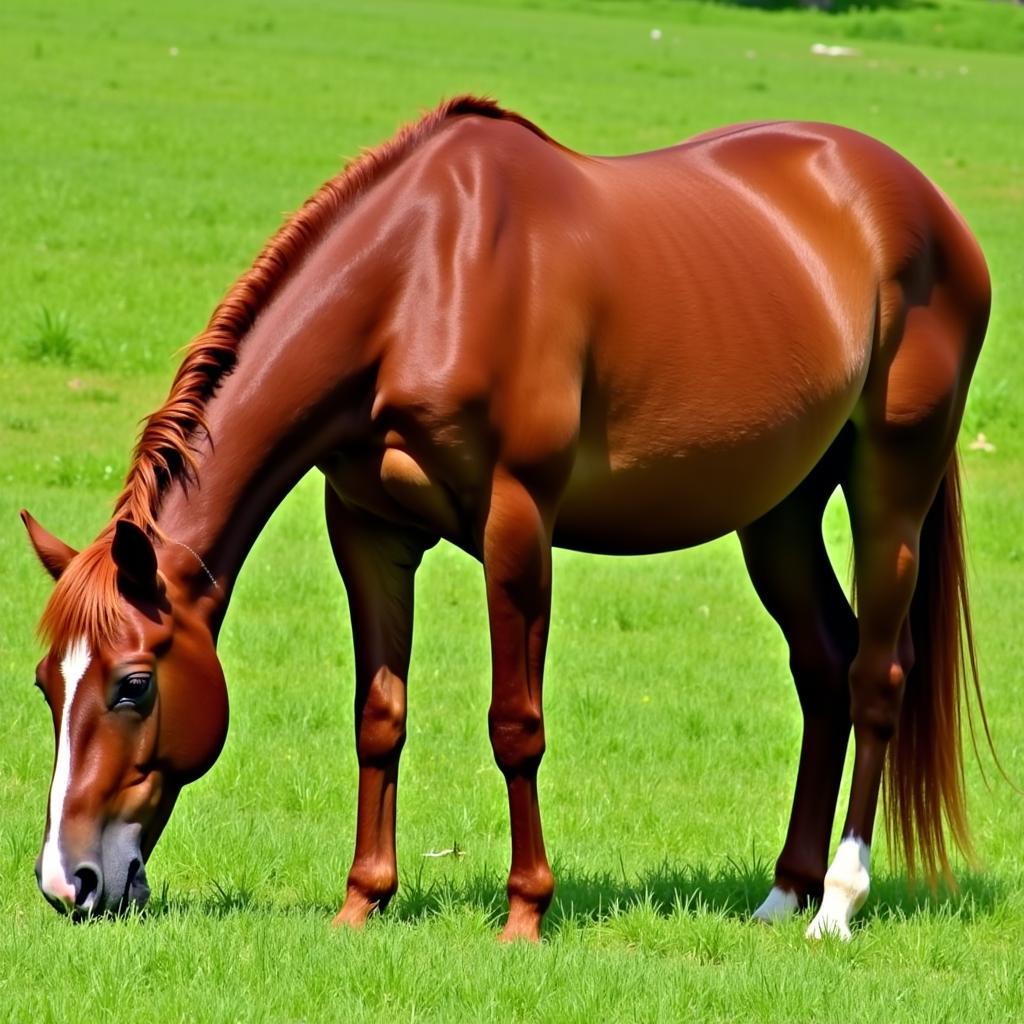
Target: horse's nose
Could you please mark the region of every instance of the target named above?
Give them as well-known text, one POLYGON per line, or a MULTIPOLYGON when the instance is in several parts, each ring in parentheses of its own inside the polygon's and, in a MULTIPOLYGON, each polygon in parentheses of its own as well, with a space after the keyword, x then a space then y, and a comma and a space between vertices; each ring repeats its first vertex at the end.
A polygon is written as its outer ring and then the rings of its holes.
POLYGON ((102 889, 102 872, 98 865, 86 862, 79 865, 74 872, 75 888, 75 898, 74 907, 75 911, 85 914, 91 913, 99 900, 102 889))
POLYGON ((100 868, 95 862, 82 862, 77 866, 71 878, 66 878, 63 871, 44 873, 42 865, 37 862, 36 875, 39 887, 47 901, 60 912, 83 916, 89 915, 97 909, 102 892, 103 876, 100 868))
POLYGON ((37 868, 36 872, 39 888, 46 900, 59 912, 66 913, 72 910, 75 904, 76 889, 68 881, 62 868, 55 870, 52 865, 48 867, 37 863, 37 868))

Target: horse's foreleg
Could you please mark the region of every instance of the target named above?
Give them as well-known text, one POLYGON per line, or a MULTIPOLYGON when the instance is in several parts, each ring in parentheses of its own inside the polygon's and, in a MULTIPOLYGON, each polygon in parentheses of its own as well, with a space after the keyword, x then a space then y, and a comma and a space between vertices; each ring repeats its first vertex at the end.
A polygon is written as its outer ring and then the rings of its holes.
POLYGON ((348 512, 328 485, 326 511, 330 541, 348 593, 353 636, 356 679, 355 696, 355 730, 359 771, 355 855, 348 877, 345 902, 333 923, 360 927, 371 912, 384 908, 398 887, 395 841, 396 798, 399 760, 406 733, 406 683, 412 636, 414 573, 427 544, 421 538, 398 532, 392 527, 367 521, 348 512))
POLYGON ((492 697, 489 713, 489 730, 494 756, 507 784, 511 831, 511 868, 508 882, 509 918, 500 938, 505 941, 521 938, 539 941, 541 920, 554 892, 554 880, 545 854, 537 792, 537 773, 545 748, 542 702, 542 680, 549 619, 551 588, 551 557, 550 528, 531 494, 515 480, 506 479, 495 482, 484 532, 483 549, 492 653, 492 697))
POLYGON ((822 513, 838 476, 834 463, 843 456, 838 444, 799 488, 771 512, 739 533, 748 570, 760 599, 781 628, 789 646, 790 664, 803 716, 803 735, 797 780, 786 839, 776 865, 773 889, 752 916, 769 923, 789 916, 808 901, 820 897, 827 864, 829 841, 850 729, 847 675, 856 646, 856 620, 830 563, 821 534, 822 513))

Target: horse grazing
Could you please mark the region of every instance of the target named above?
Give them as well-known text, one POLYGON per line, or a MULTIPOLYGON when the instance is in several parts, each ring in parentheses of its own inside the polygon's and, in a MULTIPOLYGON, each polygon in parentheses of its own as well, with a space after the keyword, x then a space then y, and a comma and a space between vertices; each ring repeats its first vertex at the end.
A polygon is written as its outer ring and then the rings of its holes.
POLYGON ((276 505, 313 465, 325 474, 329 539, 349 596, 355 656, 355 726, 359 771, 355 855, 337 922, 358 926, 396 892, 395 813, 399 758, 404 743, 415 571, 424 552, 443 537, 483 563, 493 659, 489 735, 507 787, 511 827, 510 913, 501 938, 537 938, 554 886, 542 835, 536 778, 545 747, 542 684, 552 585, 552 545, 616 555, 682 549, 737 530, 754 587, 786 637, 804 725, 792 815, 770 894, 754 916, 770 922, 820 899, 809 935, 843 934, 869 890, 869 849, 886 758, 888 808, 911 870, 950 874, 946 835, 968 853, 959 717, 970 640, 955 440, 990 309, 990 285, 982 254, 959 215, 923 175, 888 147, 856 132, 820 123, 755 123, 714 131, 665 150, 611 159, 570 152, 528 121, 488 101, 463 96, 442 105, 325 184, 273 237, 189 348, 165 403, 145 423, 110 524, 79 554, 24 515, 33 546, 57 583, 40 624, 49 649, 37 672, 55 721, 56 753, 38 880, 49 902, 77 916, 146 902, 145 864, 184 785, 211 767, 226 736, 228 699, 215 645, 240 566, 276 505), (850 508, 857 602, 854 612, 832 570, 820 532, 825 502, 839 485, 850 508), (851 725, 857 748, 843 838, 829 867, 830 835, 851 725))

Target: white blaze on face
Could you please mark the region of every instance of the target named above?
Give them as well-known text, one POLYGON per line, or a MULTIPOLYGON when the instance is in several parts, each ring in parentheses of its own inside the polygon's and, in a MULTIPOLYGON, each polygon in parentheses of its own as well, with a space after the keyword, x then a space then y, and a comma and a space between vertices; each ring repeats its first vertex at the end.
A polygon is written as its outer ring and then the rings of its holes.
POLYGON ((41 884, 45 894, 73 905, 75 900, 75 888, 67 879, 61 856, 60 835, 65 801, 70 781, 71 761, 71 746, 70 725, 72 708, 78 685, 84 676, 91 660, 91 651, 85 638, 79 638, 68 647, 60 666, 64 684, 64 697, 58 737, 56 762, 50 791, 49 810, 49 826, 43 849, 41 868, 41 884))
POLYGON ((833 934, 847 942, 851 937, 849 921, 864 903, 870 888, 869 870, 870 848, 858 837, 851 835, 843 839, 839 846, 834 860, 825 877, 823 898, 818 912, 807 930, 807 937, 819 939, 828 934, 833 934))

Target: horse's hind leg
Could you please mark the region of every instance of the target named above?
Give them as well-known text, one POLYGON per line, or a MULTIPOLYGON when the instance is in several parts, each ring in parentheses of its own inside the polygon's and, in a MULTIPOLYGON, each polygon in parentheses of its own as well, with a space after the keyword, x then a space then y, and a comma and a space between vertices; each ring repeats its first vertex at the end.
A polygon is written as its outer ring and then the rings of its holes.
POLYGON ((887 745, 898 720, 905 680, 914 657, 907 617, 916 583, 920 532, 934 489, 929 483, 920 487, 921 498, 908 502, 897 477, 914 474, 917 468, 910 463, 898 468, 899 458, 887 464, 884 454, 871 450, 870 444, 858 443, 859 452, 848 497, 853 531, 858 598, 859 647, 850 671, 851 712, 856 748, 850 800, 839 849, 826 877, 821 907, 807 932, 814 939, 828 932, 849 938, 849 921, 866 899, 869 887, 869 853, 887 745))
POLYGON ((414 572, 431 540, 349 512, 328 484, 326 498, 327 525, 334 555, 348 592, 355 658, 355 727, 359 777, 355 856, 348 876, 345 902, 333 923, 360 927, 371 912, 384 908, 398 887, 395 835, 396 800, 399 760, 406 733, 406 684, 412 636, 414 572))
MULTIPOLYGON (((855 739, 855 757, 849 805, 837 854, 825 878, 823 901, 807 932, 810 938, 832 933, 849 939, 849 919, 863 903, 869 890, 869 856, 881 779, 889 742, 898 724, 906 679, 916 659, 909 616, 918 576, 922 526, 949 466, 977 345, 969 344, 971 334, 938 314, 939 305, 912 309, 897 343, 888 345, 889 361, 872 368, 856 418, 857 426, 847 478, 843 484, 850 513, 857 585, 858 649, 849 674, 850 707, 855 739)), ((919 641, 935 643, 941 639, 925 635, 919 641)))
POLYGON ((847 675, 856 647, 856 621, 831 565, 822 539, 821 520, 827 501, 842 475, 848 453, 849 432, 844 432, 799 488, 764 517, 739 532, 748 570, 760 599, 781 628, 789 647, 791 669, 803 715, 803 732, 798 775, 786 840, 776 865, 774 885, 766 900, 754 913, 755 918, 769 922, 783 918, 821 893, 827 865, 829 842, 850 727, 847 675))

